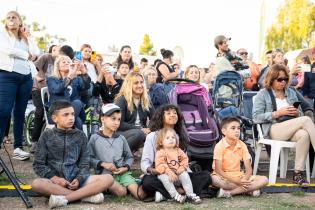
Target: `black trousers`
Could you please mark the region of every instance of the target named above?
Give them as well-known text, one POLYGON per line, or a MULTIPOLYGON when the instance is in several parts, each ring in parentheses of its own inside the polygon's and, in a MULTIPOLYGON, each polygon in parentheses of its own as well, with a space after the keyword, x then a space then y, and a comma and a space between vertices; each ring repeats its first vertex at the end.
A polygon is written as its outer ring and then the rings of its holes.
POLYGON ((42 128, 44 124, 44 109, 41 98, 41 91, 39 90, 36 90, 32 91, 32 100, 34 105, 36 109, 35 110, 34 124, 34 128, 32 134, 32 142, 37 142, 40 136, 42 128))
POLYGON ((117 133, 124 136, 125 137, 127 141, 131 151, 136 151, 141 147, 142 147, 145 141, 146 137, 143 131, 139 129, 129 129, 131 130, 122 131, 118 131, 117 133))
MULTIPOLYGON (((161 181, 154 175, 145 175, 142 180, 142 182, 143 188, 146 193, 150 195, 154 195, 156 191, 160 192, 166 199, 171 199, 171 197, 164 187, 161 181)), ((208 189, 209 185, 211 184, 211 180, 210 173, 207 171, 203 171, 201 172, 189 173, 190 178, 192 182, 194 193, 200 196, 201 192, 204 190, 208 189)))

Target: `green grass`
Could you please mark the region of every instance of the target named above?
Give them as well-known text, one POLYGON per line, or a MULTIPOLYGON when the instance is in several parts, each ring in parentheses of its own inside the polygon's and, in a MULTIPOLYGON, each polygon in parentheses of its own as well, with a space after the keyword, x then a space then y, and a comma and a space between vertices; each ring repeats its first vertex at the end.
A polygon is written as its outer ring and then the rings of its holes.
POLYGON ((107 200, 114 203, 131 203, 135 201, 135 199, 130 195, 125 196, 121 197, 114 196, 112 195, 108 195, 110 196, 106 197, 106 201, 107 200))
POLYGON ((305 192, 303 191, 297 191, 290 193, 294 196, 298 196, 302 197, 305 196, 305 192))

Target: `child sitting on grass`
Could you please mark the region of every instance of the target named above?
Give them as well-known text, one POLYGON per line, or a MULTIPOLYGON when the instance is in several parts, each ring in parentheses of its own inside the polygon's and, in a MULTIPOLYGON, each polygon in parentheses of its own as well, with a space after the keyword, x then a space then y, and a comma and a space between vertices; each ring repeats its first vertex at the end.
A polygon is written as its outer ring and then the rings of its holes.
POLYGON ((246 193, 255 197, 258 197, 260 194, 260 188, 264 186, 268 183, 267 177, 263 176, 252 176, 252 169, 250 160, 251 158, 246 145, 239 139, 240 135, 240 119, 233 117, 222 119, 221 126, 221 130, 224 136, 221 141, 216 144, 214 151, 214 156, 212 180, 212 185, 216 187, 220 188, 218 195, 218 197, 223 197, 227 198, 238 194, 246 193), (245 174, 240 168, 240 161, 244 161, 245 170, 245 174))
POLYGON ((178 139, 175 130, 171 128, 164 128, 158 131, 157 140, 157 150, 155 162, 156 171, 161 174, 157 177, 162 182, 165 188, 171 196, 176 201, 180 203, 184 203, 186 199, 186 196, 180 195, 176 190, 174 185, 179 185, 181 184, 185 191, 188 199, 191 203, 197 204, 201 203, 200 197, 196 195, 193 191, 192 183, 189 176, 187 172, 188 166, 188 158, 186 154, 178 147, 178 139))
POLYGON ((74 109, 71 103, 66 100, 57 100, 50 106, 49 111, 56 126, 52 129, 48 129, 43 132, 39 139, 37 149, 34 157, 33 168, 35 172, 40 178, 36 178, 32 183, 32 191, 33 191, 45 196, 50 196, 49 203, 50 208, 65 206, 70 202, 80 200, 93 203, 101 203, 105 200, 102 192, 106 190, 113 185, 113 178, 109 175, 102 176, 98 175, 90 175, 90 159, 87 147, 87 140, 86 136, 82 131, 73 128, 75 118, 74 109))
POLYGON ((88 146, 90 153, 91 160, 91 164, 96 170, 96 174, 111 174, 114 179, 114 184, 108 190, 115 195, 120 196, 124 196, 127 194, 127 190, 137 199, 142 200, 146 195, 142 188, 142 186, 138 186, 135 180, 130 171, 130 168, 133 162, 133 156, 126 140, 124 136, 115 133, 119 126, 120 125, 121 115, 120 107, 114 104, 110 103, 109 104, 103 105, 101 109, 101 118, 103 129, 98 133, 91 136, 88 146))

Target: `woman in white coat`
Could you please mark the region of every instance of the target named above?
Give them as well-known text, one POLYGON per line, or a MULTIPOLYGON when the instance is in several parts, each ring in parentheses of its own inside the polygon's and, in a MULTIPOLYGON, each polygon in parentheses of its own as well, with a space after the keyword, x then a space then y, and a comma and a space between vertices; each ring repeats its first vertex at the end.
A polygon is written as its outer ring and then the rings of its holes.
POLYGON ((28 100, 30 96, 33 82, 32 81, 31 71, 34 70, 35 66, 32 62, 39 53, 39 50, 32 40, 29 33, 24 26, 20 15, 16 11, 11 11, 6 15, 5 22, 5 30, 0 33, 0 110, 0 143, 2 143, 7 123, 13 108, 13 116, 14 122, 13 126, 14 140, 14 147, 13 158, 21 160, 29 159, 29 153, 25 152, 22 147, 23 139, 23 129, 25 112, 28 100))

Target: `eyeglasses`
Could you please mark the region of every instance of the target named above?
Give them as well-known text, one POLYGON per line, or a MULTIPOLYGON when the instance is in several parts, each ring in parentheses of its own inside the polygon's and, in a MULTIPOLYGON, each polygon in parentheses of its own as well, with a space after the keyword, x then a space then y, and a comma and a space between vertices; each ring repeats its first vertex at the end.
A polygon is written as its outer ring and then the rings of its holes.
POLYGON ((243 55, 248 55, 248 52, 241 52, 238 54, 243 55))
POLYGON ((288 82, 289 80, 290 79, 286 77, 284 78, 277 78, 276 80, 279 82, 284 82, 282 81, 288 82))

